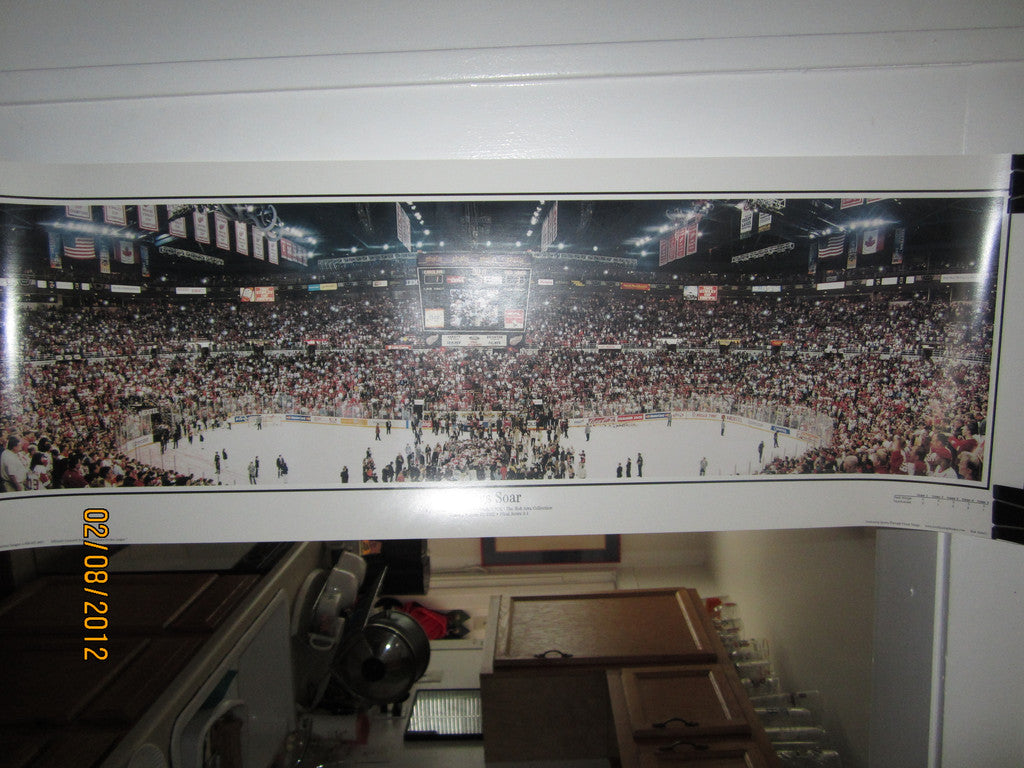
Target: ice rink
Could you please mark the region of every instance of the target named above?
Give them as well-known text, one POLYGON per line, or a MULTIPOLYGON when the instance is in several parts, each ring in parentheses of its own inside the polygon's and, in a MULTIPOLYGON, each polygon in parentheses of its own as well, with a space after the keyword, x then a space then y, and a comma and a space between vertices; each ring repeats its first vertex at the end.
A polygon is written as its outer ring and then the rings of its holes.
MULTIPOLYGON (((259 458, 258 486, 338 487, 342 465, 349 467, 349 485, 361 483, 362 460, 370 450, 378 471, 413 445, 413 432, 403 423, 394 425, 389 435, 383 427, 377 441, 374 428, 266 420, 261 429, 251 422, 204 431, 190 442, 183 438, 176 449, 169 445, 163 454, 157 444, 144 445, 131 452, 140 461, 182 473, 208 477, 224 486, 249 486, 248 463, 259 458), (278 478, 275 462, 280 454, 288 465, 288 474, 278 478), (221 454, 221 473, 215 474, 214 453, 221 454)), ((588 442, 583 427, 570 427, 568 439, 562 438, 560 445, 574 448, 578 473, 582 451, 586 458, 586 479, 546 481, 555 483, 615 480, 618 464, 623 465, 623 481, 691 479, 698 476, 702 457, 707 457, 706 477, 717 479, 735 475, 751 475, 776 456, 797 456, 808 447, 805 442, 781 433, 776 448, 769 428, 728 423, 722 436, 719 421, 675 418, 670 427, 664 418, 624 425, 594 425, 588 442), (763 462, 758 458, 758 444, 764 441, 763 462), (625 477, 627 459, 632 461, 631 477, 625 477), (638 453, 643 457, 642 478, 638 472, 638 453)), ((423 444, 433 446, 444 442, 446 437, 424 430, 423 444)), ((538 443, 546 439, 543 432, 536 432, 538 443)))

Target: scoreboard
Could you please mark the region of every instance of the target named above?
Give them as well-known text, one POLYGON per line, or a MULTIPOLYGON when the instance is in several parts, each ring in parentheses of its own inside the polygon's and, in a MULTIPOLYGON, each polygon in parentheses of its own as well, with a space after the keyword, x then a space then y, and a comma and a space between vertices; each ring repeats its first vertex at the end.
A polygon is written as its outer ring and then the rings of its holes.
POLYGON ((485 344, 489 346, 507 346, 513 338, 521 342, 526 326, 529 304, 531 265, 529 257, 517 255, 437 254, 418 257, 418 282, 422 311, 422 330, 429 334, 439 334, 438 339, 443 345, 462 346, 469 344, 485 344))

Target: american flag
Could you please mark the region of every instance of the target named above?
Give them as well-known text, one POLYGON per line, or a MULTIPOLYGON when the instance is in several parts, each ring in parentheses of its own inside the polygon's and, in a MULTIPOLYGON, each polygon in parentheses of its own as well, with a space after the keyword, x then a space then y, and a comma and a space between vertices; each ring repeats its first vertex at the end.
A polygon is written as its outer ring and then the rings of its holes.
POLYGON ((95 258, 95 243, 93 238, 76 237, 73 244, 64 241, 64 253, 66 257, 78 259, 88 259, 95 258))
POLYGON ((845 236, 840 234, 839 236, 830 237, 825 244, 819 246, 818 255, 819 259, 824 259, 837 257, 843 254, 844 250, 845 236))

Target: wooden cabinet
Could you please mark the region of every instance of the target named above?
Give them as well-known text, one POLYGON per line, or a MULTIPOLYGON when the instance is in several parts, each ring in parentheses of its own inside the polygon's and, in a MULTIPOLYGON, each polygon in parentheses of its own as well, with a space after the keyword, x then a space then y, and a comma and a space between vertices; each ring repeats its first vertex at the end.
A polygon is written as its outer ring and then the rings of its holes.
POLYGON ((693 665, 678 667, 628 668, 609 673, 609 686, 622 686, 625 709, 621 714, 634 739, 682 738, 749 735, 751 727, 721 665, 693 665))
POLYGON ((775 763, 767 763, 762 751, 755 744, 723 744, 707 746, 703 749, 696 749, 686 744, 669 745, 660 750, 649 750, 640 754, 636 765, 640 768, 684 768, 688 765, 692 768, 767 768, 775 763))
POLYGON ((775 756, 695 590, 665 589, 574 595, 493 598, 481 676, 481 690, 485 759, 489 763, 608 758, 616 765, 642 767, 691 763, 706 768, 777 766, 775 756))
POLYGON ((691 667, 625 669, 608 671, 609 696, 616 733, 616 762, 623 768, 665 768, 691 765, 695 768, 767 768, 778 764, 767 737, 756 719, 734 671, 727 665, 695 665, 691 667))
POLYGON ((701 605, 693 590, 641 590, 587 595, 564 595, 533 597, 504 597, 500 599, 493 657, 495 666, 547 663, 558 665, 676 663, 696 663, 716 660, 709 633, 700 619, 701 605))

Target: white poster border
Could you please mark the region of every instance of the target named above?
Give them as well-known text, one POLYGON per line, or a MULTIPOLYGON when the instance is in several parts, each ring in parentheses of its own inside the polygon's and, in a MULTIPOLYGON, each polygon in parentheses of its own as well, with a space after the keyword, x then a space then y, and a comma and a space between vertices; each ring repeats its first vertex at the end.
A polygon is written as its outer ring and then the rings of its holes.
MULTIPOLYGON (((988 481, 979 487, 931 482, 802 477, 628 483, 500 484, 471 487, 347 487, 258 490, 184 490, 59 492, 2 499, 2 549, 77 543, 84 508, 109 508, 113 543, 249 541, 415 537, 426 538, 872 526, 929 530, 989 536, 993 484, 1021 487, 1022 471, 1015 460, 1024 449, 1017 387, 1024 354, 1017 336, 999 330, 1021 327, 1021 228, 1011 236, 1007 216, 1001 241, 999 278, 1003 313, 995 338, 1001 349, 992 369, 997 429, 993 439, 988 481)), ((569 198, 719 195, 825 196, 878 195, 911 190, 923 194, 1006 194, 1010 164, 1008 155, 979 157, 791 158, 451 161, 340 163, 234 163, 58 166, 0 163, 0 194, 6 202, 72 201, 81 203, 270 200, 308 201, 456 197, 464 199, 542 195, 569 198)))

